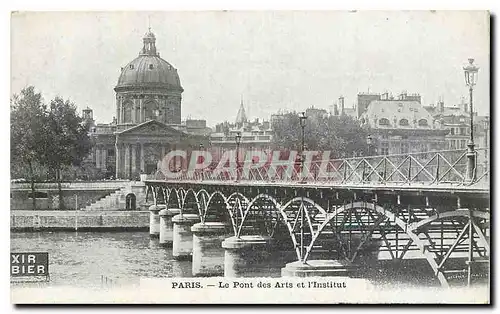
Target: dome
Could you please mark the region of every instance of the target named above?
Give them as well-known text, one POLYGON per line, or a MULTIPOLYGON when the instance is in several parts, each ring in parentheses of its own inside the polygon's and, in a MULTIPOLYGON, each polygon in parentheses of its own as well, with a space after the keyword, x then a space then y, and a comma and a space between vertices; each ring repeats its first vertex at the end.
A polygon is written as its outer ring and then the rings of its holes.
POLYGON ((156 40, 155 36, 150 30, 143 36, 143 47, 140 52, 139 56, 122 68, 115 91, 139 88, 167 89, 174 90, 183 91, 177 71, 173 66, 159 56, 156 50, 155 42, 156 40))
POLYGON ((155 37, 154 33, 153 33, 149 30, 144 36, 144 38, 150 38, 155 39, 155 37))
POLYGON ((133 60, 122 69, 116 88, 131 87, 153 87, 178 89, 182 89, 177 71, 173 66, 163 59, 156 55, 141 55, 133 60))

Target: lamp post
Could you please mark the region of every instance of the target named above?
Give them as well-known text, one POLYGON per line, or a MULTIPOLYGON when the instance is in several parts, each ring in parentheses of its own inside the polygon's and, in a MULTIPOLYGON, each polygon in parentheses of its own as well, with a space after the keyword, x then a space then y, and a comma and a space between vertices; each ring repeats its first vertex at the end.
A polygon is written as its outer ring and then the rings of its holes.
POLYGON ((304 169, 304 164, 305 160, 304 156, 305 146, 305 129, 307 117, 305 114, 305 112, 301 112, 301 115, 299 116, 301 129, 302 133, 301 134, 301 149, 300 160, 301 162, 300 171, 302 178, 300 182, 305 184, 304 169))
POLYGON ((485 157, 484 165, 485 177, 487 181, 488 179, 488 173, 487 175, 488 169, 488 163, 489 153, 488 155, 489 150, 488 145, 489 122, 489 118, 487 115, 483 121, 485 145, 484 157, 485 157))
MULTIPOLYGON (((368 135, 366 138, 367 145, 368 151, 367 155, 370 156, 371 156, 371 149, 372 139, 371 135, 368 135)), ((363 168, 362 177, 362 181, 365 181, 366 171, 366 166, 367 158, 365 158, 363 162, 363 168)))
POLYGON ((371 149, 372 141, 373 139, 371 135, 368 135, 366 138, 368 149, 368 156, 371 156, 371 149))
MULTIPOLYGON (((202 168, 200 171, 201 182, 202 180, 203 182, 204 177, 204 173, 202 168)), ((204 147, 203 143, 200 143, 199 146, 199 150, 200 152, 203 151, 204 147)), ((202 158, 205 158, 203 157, 199 155, 198 155, 199 160, 197 161, 199 164, 202 158)))
POLYGON ((242 133, 238 132, 235 137, 236 147, 236 154, 235 158, 236 166, 236 178, 235 182, 239 182, 239 159, 238 161, 239 153, 239 148, 241 141, 241 134, 242 133))
MULTIPOLYGON (((307 115, 306 117, 305 112, 302 112, 299 118, 302 133, 301 134, 301 151, 300 160, 301 162, 300 167, 300 171, 302 178, 300 182, 305 184, 305 178, 303 174, 304 170, 304 164, 305 160, 304 156, 305 146, 305 130, 307 115)), ((305 263, 304 242, 304 222, 305 214, 304 216, 305 207, 303 198, 305 191, 303 188, 301 195, 301 204, 299 209, 300 211, 300 258, 301 262, 305 263)))
POLYGON ((470 138, 467 145, 468 146, 467 159, 468 157, 467 169, 467 173, 469 181, 473 181, 475 177, 475 158, 473 130, 473 89, 476 84, 477 80, 479 67, 475 66, 473 58, 468 58, 469 64, 463 67, 464 72, 465 76, 465 82, 469 89, 469 101, 470 109, 469 107, 470 115, 470 138))

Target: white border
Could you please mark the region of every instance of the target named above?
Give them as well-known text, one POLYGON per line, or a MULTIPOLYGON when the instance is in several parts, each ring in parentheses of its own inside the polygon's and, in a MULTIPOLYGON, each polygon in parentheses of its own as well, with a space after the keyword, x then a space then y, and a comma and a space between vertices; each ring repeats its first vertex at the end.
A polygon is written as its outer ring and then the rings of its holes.
MULTIPOLYGON (((145 2, 126 0, 114 3, 107 3, 101 0, 89 0, 81 2, 57 1, 29 1, 25 0, 12 3, 6 1, 2 2, 2 9, 0 34, 3 45, 2 53, 3 69, 9 69, 3 72, 0 89, 4 103, 2 107, 1 122, 4 152, 1 156, 2 171, 0 175, 2 186, 2 199, 7 201, 9 188, 9 156, 7 152, 9 145, 9 108, 8 101, 10 94, 10 12, 16 10, 26 11, 79 10, 139 10, 143 11, 156 10, 218 10, 222 9, 237 10, 268 10, 272 9, 281 10, 346 10, 357 9, 368 10, 372 9, 409 10, 423 10, 431 8, 438 10, 489 10, 494 14, 499 12, 499 2, 494 0, 454 1, 445 1, 437 2, 433 0, 408 1, 386 0, 381 1, 365 0, 337 2, 313 0, 303 1, 292 0, 286 1, 255 0, 235 1, 210 1, 210 2, 191 0, 173 2, 159 1, 149 1, 145 2)), ((2 272, 3 294, 3 313, 12 312, 16 309, 10 305, 10 288, 8 272, 7 260, 8 246, 3 244, 3 257, 0 261, 2 272)), ((5 240, 10 242, 8 219, 1 219, 5 224, 1 229, 5 240)), ((167 309, 163 308, 156 311, 176 311, 189 312, 194 310, 189 308, 179 309, 167 309)), ((107 312, 112 309, 89 309, 93 312, 107 312)), ((53 311, 54 309, 31 309, 35 312, 53 311)), ((8 214, 8 206, 4 200, 4 214, 8 214)), ((272 308, 267 311, 289 310, 285 309, 272 308)), ((385 311, 388 309, 376 308, 368 310, 385 311)), ((493 89, 500 90, 497 81, 493 89)), ((495 136, 495 147, 500 139, 495 136)), ((345 309, 338 309, 326 308, 326 311, 345 309)), ((127 309, 120 308, 115 310, 123 311, 127 309)), ((129 310, 138 311, 137 307, 129 310)), ((304 311, 304 307, 296 310, 304 311)), ((434 311, 427 307, 426 311, 434 311)), ((223 309, 218 308, 213 310, 219 311, 223 309)), ((62 311, 72 311, 68 308, 62 311)), ((493 71, 498 72, 496 66, 493 71)), ((411 308, 404 308, 405 312, 411 308)), ((248 309, 252 312, 257 309, 248 309)), ((497 114, 492 118, 496 120, 497 114)), ((494 39, 499 39, 497 34, 494 39)), ((197 310, 208 310, 198 308, 197 310)), ((498 24, 498 17, 495 22, 498 24)))

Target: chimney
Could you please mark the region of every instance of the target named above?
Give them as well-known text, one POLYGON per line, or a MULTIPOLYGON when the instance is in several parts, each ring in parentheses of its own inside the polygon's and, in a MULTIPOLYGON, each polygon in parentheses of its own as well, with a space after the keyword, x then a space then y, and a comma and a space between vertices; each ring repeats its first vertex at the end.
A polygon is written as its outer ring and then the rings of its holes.
POLYGON ((385 92, 381 95, 381 100, 389 100, 389 95, 387 91, 385 92))
POLYGON ((334 116, 338 116, 339 114, 338 110, 338 106, 335 102, 334 107, 333 114, 334 116))
POLYGON ((468 112, 468 103, 466 103, 463 96, 461 98, 461 105, 464 111, 464 112, 468 112))
POLYGON ((444 101, 440 100, 438 103, 438 111, 442 113, 444 112, 444 101))
POLYGON ((339 97, 340 111, 341 115, 345 114, 344 113, 344 97, 342 96, 339 97))

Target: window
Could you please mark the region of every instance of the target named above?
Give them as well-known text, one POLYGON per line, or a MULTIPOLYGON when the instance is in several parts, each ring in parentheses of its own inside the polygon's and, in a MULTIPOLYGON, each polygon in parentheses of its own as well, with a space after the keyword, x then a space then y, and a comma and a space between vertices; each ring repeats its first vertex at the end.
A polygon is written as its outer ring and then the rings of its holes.
POLYGON ((379 121, 379 125, 383 125, 385 126, 390 124, 389 120, 385 118, 381 118, 379 121))
POLYGON ((466 146, 466 141, 464 140, 460 140, 460 148, 465 148, 466 146))
POLYGON ((124 103, 123 122, 126 123, 131 123, 132 121, 132 103, 126 103, 125 105, 124 103))
MULTIPOLYGON (((36 191, 34 192, 35 198, 48 198, 48 193, 44 192, 36 191)), ((27 198, 32 198, 32 194, 33 195, 30 191, 27 196, 29 197, 27 198)))
POLYGON ((408 120, 406 119, 401 119, 399 122, 400 125, 403 126, 408 126, 409 124, 408 120))
POLYGON ((428 126, 428 123, 426 119, 421 119, 418 121, 418 125, 421 126, 428 126))
POLYGON ((115 153, 115 150, 113 149, 108 149, 107 152, 108 157, 114 157, 115 153))
POLYGON ((453 135, 455 134, 455 129, 453 128, 450 129, 450 134, 453 135))
POLYGON ((450 149, 455 149, 456 148, 455 141, 456 140, 452 140, 451 142, 450 140, 450 149))
POLYGON ((149 64, 149 69, 152 70, 153 68, 153 64, 149 64))
POLYGON ((404 154, 409 152, 409 144, 407 143, 401 143, 401 154, 404 154))
POLYGON ((466 128, 460 128, 460 135, 465 135, 466 133, 466 128))
POLYGON ((389 153, 389 143, 385 142, 381 143, 381 154, 384 155, 388 155, 389 153))
POLYGON ((130 63, 129 68, 133 70, 134 69, 134 65, 132 63, 131 65, 130 63))

